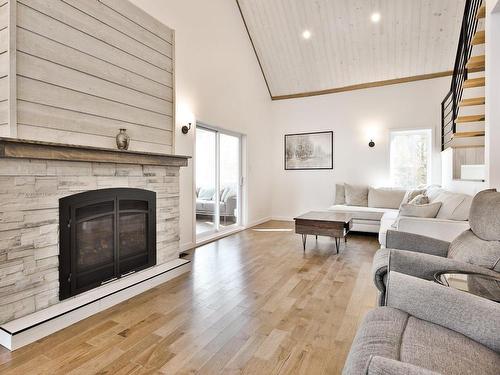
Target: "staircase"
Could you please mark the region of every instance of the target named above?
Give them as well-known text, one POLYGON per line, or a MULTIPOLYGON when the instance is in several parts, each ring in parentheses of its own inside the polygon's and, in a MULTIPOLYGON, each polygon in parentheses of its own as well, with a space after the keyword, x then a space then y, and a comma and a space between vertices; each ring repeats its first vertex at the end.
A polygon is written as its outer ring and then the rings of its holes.
POLYGON ((484 155, 485 133, 485 81, 485 41, 484 23, 486 12, 483 0, 466 0, 465 8, 450 91, 441 103, 442 117, 442 140, 441 145, 443 151, 448 148, 483 148, 484 155))

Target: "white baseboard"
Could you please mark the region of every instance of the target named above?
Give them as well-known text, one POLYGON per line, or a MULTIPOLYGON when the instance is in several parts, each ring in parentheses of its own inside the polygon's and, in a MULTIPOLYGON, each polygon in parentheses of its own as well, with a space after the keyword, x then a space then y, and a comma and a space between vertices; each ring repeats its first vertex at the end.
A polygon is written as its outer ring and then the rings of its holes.
POLYGON ((294 218, 293 217, 281 216, 274 216, 273 215, 272 220, 277 221, 282 221, 293 222, 294 220, 294 218))
POLYGON ((191 270, 191 264, 189 260, 181 259, 171 261, 119 279, 113 282, 63 301, 57 304, 18 319, 11 321, 0 326, 0 344, 10 350, 14 350, 47 336, 66 327, 148 290, 191 270))
POLYGON ((273 219, 269 216, 270 217, 266 217, 259 219, 255 220, 251 222, 246 225, 246 228, 250 228, 252 227, 266 222, 271 220, 273 219))

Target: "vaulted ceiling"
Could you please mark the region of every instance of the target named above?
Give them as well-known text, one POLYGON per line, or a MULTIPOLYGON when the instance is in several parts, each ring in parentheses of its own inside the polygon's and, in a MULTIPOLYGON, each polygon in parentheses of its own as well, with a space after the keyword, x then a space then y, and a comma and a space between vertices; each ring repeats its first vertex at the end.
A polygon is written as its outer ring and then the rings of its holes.
POLYGON ((453 67, 465 0, 237 0, 242 15, 271 95, 275 99, 340 91, 368 86, 363 84, 377 82, 383 84, 434 77, 447 74, 453 67), (374 13, 380 13, 380 20, 374 23, 371 18, 374 13), (311 34, 307 40, 302 35, 307 30, 311 34))

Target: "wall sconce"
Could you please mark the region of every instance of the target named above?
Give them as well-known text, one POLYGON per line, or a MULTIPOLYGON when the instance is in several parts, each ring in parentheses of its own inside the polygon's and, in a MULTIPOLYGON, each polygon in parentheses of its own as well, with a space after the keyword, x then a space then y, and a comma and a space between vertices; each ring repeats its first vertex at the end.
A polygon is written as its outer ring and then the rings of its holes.
POLYGON ((375 146, 375 142, 373 140, 372 138, 368 144, 369 147, 372 148, 375 146))
POLYGON ((191 128, 191 124, 192 125, 190 121, 188 124, 188 126, 184 125, 181 130, 182 130, 183 135, 184 134, 187 134, 191 128))

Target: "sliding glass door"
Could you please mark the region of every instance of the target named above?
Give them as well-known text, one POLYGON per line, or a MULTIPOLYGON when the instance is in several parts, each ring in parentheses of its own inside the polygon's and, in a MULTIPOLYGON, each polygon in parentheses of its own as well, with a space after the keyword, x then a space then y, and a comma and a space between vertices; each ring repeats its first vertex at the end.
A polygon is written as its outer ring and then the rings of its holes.
POLYGON ((196 136, 196 154, 195 158, 196 168, 196 234, 198 240, 211 235, 231 229, 236 226, 240 225, 241 211, 241 135, 227 132, 197 123, 196 136))

